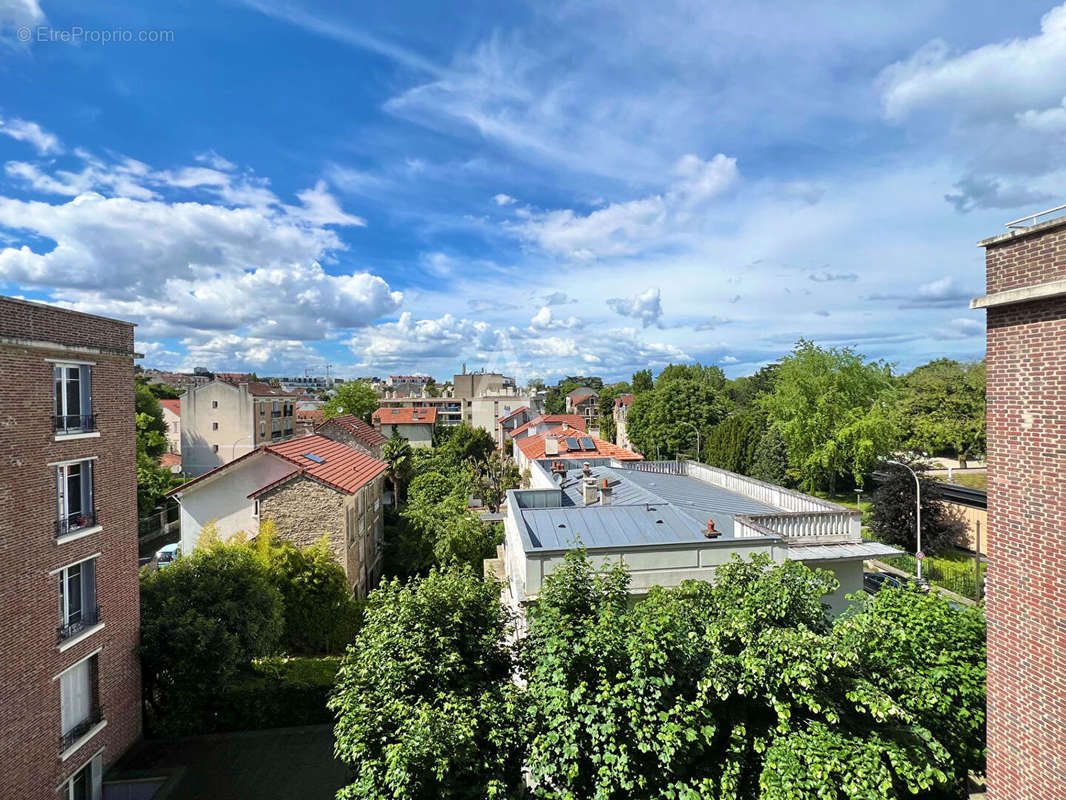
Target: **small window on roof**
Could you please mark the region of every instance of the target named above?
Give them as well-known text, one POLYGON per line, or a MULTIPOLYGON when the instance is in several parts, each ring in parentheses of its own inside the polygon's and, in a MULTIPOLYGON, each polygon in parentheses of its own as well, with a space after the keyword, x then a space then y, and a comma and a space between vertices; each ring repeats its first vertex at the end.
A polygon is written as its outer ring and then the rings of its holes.
POLYGON ((310 453, 304 453, 304 457, 316 463, 321 464, 325 464, 325 459, 314 454, 310 453))

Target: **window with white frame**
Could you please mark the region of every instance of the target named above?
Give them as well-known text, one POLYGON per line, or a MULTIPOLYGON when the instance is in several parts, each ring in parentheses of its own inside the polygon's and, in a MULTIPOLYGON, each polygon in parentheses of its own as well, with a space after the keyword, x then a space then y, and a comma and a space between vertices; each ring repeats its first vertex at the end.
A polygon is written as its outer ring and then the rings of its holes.
POLYGON ((91 366, 86 364, 55 364, 54 369, 55 395, 55 409, 54 428, 57 433, 75 433, 95 430, 95 421, 92 413, 91 392, 91 366))
POLYGON ((86 460, 57 466, 57 501, 58 507, 57 538, 97 524, 93 501, 93 460, 86 460))
POLYGON ((100 800, 102 788, 102 756, 97 754, 72 776, 63 787, 61 796, 62 800, 100 800))
POLYGON ((61 642, 96 624, 100 620, 96 600, 96 557, 65 567, 59 573, 59 597, 60 607, 58 639, 61 642))
POLYGON ((60 675, 61 707, 61 748, 66 749, 88 733, 93 726, 103 719, 99 708, 96 688, 98 656, 93 655, 79 662, 60 675))
POLYGON ((212 430, 219 430, 219 423, 217 422, 212 422, 212 430))

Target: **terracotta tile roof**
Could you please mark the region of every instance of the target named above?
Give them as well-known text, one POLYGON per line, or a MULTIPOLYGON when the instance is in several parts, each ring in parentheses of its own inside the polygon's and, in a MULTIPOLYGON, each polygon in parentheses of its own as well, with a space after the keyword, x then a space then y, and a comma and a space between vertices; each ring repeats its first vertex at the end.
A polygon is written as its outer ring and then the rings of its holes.
POLYGON ((343 415, 324 422, 319 427, 328 424, 335 424, 343 428, 368 445, 372 446, 382 444, 387 441, 387 437, 371 425, 365 422, 356 415, 343 415))
POLYGON ((222 373, 215 376, 219 381, 238 388, 240 384, 246 383, 249 394, 257 396, 297 397, 299 393, 286 391, 280 388, 261 381, 248 381, 240 375, 227 373, 225 378, 222 373))
POLYGON ((298 420, 311 420, 316 426, 324 423, 324 411, 320 409, 296 409, 295 415, 298 420))
POLYGON ((160 399, 159 402, 161 406, 169 410, 173 413, 180 416, 180 399, 160 399))
POLYGON ((166 452, 160 456, 159 461, 161 467, 168 468, 176 464, 181 464, 181 456, 178 454, 166 452))
POLYGON ((299 475, 304 475, 345 493, 352 494, 386 469, 388 465, 353 448, 318 435, 311 435, 264 447, 265 450, 292 462, 297 468, 294 472, 251 493, 248 497, 254 497, 279 484, 299 475))
POLYGON ((559 427, 515 441, 517 446, 528 459, 548 458, 575 459, 593 457, 608 457, 620 460, 643 460, 642 456, 599 438, 582 433, 576 433, 577 437, 592 440, 596 447, 595 451, 583 450, 568 451, 565 439, 568 435, 574 437, 574 433, 565 431, 559 427), (547 456, 545 452, 545 440, 550 437, 558 440, 559 451, 557 455, 547 456))
POLYGON ((531 410, 528 406, 522 406, 498 418, 498 422, 503 422, 513 417, 522 412, 527 412, 531 410))
POLYGON ((622 406, 630 406, 634 400, 634 395, 629 393, 621 394, 615 399, 614 404, 615 408, 622 406))
POLYGON ((398 424, 432 424, 436 423, 437 407, 402 407, 400 408, 380 408, 373 413, 372 419, 375 424, 387 425, 398 424))
POLYGON ((585 419, 582 415, 568 414, 550 414, 548 415, 541 415, 514 429, 511 433, 513 435, 523 432, 533 425, 544 423, 556 423, 560 424, 564 423, 583 432, 587 430, 585 419))

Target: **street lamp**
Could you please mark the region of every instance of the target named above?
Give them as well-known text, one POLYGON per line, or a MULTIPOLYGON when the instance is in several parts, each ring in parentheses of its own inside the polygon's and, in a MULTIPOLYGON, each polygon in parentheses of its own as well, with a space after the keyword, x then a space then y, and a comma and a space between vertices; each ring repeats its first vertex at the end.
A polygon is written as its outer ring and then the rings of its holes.
POLYGON ((697 447, 696 460, 700 461, 701 454, 700 441, 700 435, 699 430, 696 425, 688 421, 681 420, 682 424, 692 427, 696 434, 697 443, 697 447))
POLYGON ((916 545, 917 577, 920 583, 922 579, 922 568, 923 556, 921 546, 921 522, 920 499, 920 483, 917 475, 911 467, 901 462, 887 459, 885 463, 896 465, 904 468, 909 471, 915 480, 916 486, 916 545))
POLYGON ((255 434, 243 436, 234 441, 231 447, 231 461, 235 459, 235 449, 237 445, 241 441, 246 438, 251 438, 255 434))

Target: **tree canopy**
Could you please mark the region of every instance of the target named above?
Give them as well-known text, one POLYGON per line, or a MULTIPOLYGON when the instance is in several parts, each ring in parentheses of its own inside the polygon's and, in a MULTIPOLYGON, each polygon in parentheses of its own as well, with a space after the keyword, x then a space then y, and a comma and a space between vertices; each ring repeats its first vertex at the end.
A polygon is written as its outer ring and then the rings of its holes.
POLYGON ((693 426, 698 430, 704 441, 715 425, 725 418, 730 406, 725 390, 725 378, 719 367, 695 365, 669 365, 657 377, 651 390, 636 394, 628 415, 627 425, 629 438, 640 452, 649 458, 672 458, 681 451, 696 455, 696 435, 693 426))
POLYGON ((353 414, 369 423, 373 413, 379 406, 379 397, 369 382, 364 380, 357 380, 343 383, 335 388, 335 393, 325 404, 322 409, 325 420, 335 417, 349 414, 353 414))
MULTIPOLYGON (((872 506, 868 520, 870 528, 878 540, 901 548, 910 553, 915 553, 917 548, 916 525, 916 486, 914 476, 902 467, 886 464, 877 474, 878 483, 871 497, 872 506)), ((927 467, 918 461, 909 464, 917 475, 921 489, 921 515, 922 549, 925 553, 933 555, 954 549, 965 544, 967 523, 943 502, 943 495, 936 480, 926 476, 927 467)))
POLYGON ((986 371, 984 362, 962 363, 949 359, 938 359, 915 369, 903 378, 899 401, 899 414, 906 433, 908 446, 914 450, 928 454, 951 453, 964 468, 967 460, 985 451, 985 393, 986 371))

